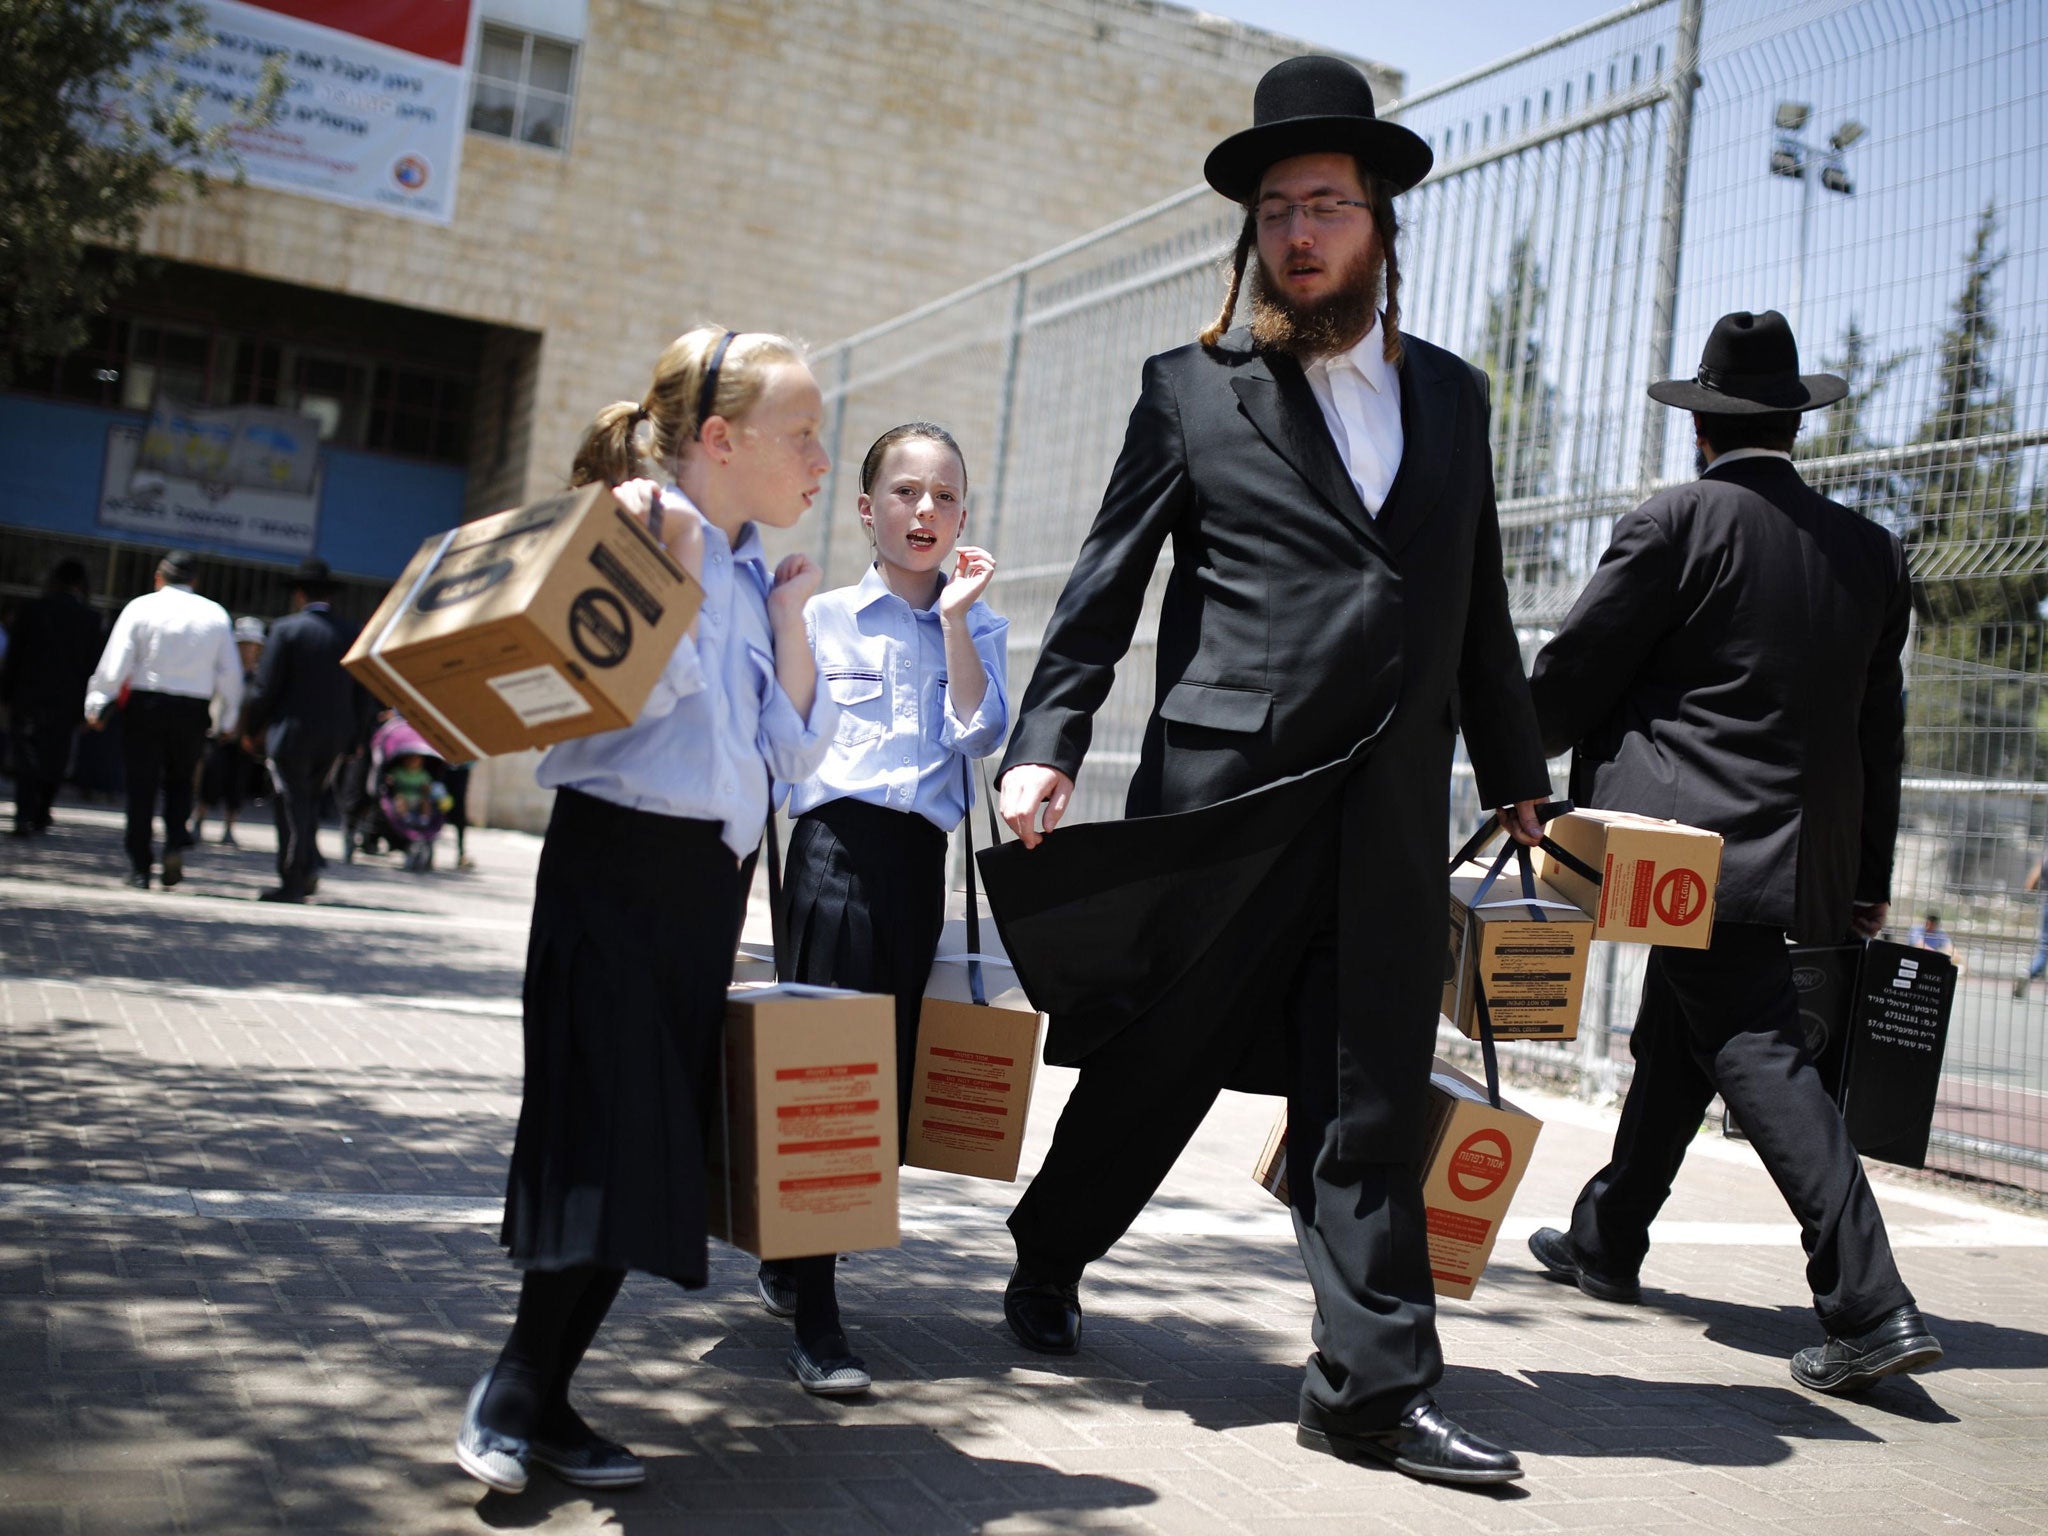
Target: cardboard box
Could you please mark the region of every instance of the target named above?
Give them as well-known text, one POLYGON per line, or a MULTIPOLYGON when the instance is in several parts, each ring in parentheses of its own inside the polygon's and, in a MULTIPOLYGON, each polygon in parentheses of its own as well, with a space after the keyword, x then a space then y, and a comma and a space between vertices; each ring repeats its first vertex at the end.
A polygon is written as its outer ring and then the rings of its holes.
MULTIPOLYGON (((1433 1061, 1428 1093, 1423 1184, 1428 1249, 1435 1291, 1440 1297, 1470 1298, 1484 1269, 1540 1131, 1541 1122, 1505 1101, 1497 1109, 1487 1101, 1484 1086, 1441 1059, 1433 1061)), ((1253 1172, 1254 1179, 1284 1204, 1290 1203, 1286 1153, 1288 1126, 1284 1106, 1267 1138, 1253 1172)))
POLYGON ((1035 1078, 1042 1018, 1025 997, 1004 954, 992 919, 979 924, 985 1006, 972 1002, 965 921, 947 921, 921 1011, 905 1155, 912 1166, 1008 1182, 1017 1177, 1035 1078))
POLYGON ((702 591, 603 486, 588 486, 460 526, 424 542, 362 632, 343 663, 379 699, 396 708, 453 764, 631 725, 701 603, 702 591))
POLYGON ((1719 834, 1631 813, 1602 810, 1577 810, 1551 820, 1545 829, 1552 841, 1603 875, 1598 887, 1542 850, 1538 855, 1538 877, 1594 916, 1596 939, 1702 949, 1710 945, 1723 840, 1719 834))
POLYGON ((1475 910, 1472 903, 1487 874, 1486 866, 1470 863, 1452 873, 1448 937, 1442 1011, 1467 1037, 1477 1038, 1479 991, 1483 986, 1495 1038, 1568 1040, 1576 1037, 1594 923, 1586 913, 1539 880, 1534 903, 1524 898, 1518 870, 1510 863, 1475 910))
POLYGON ((1432 1064, 1425 1144, 1423 1189, 1429 1257, 1435 1289, 1439 1297, 1470 1298, 1477 1285, 1540 1132, 1541 1122, 1503 1100, 1498 1108, 1489 1103, 1483 1086, 1439 1058, 1432 1064))
POLYGON ((710 1233, 763 1259, 786 1258, 897 1246, 899 1242, 894 1002, 890 997, 799 985, 739 985, 729 992, 723 1059, 723 1120, 710 1129, 708 1198, 710 1233))
POLYGON ((1254 1180, 1284 1205, 1291 1205, 1291 1192, 1287 1164, 1287 1113, 1284 1104, 1269 1133, 1253 1170, 1254 1180))

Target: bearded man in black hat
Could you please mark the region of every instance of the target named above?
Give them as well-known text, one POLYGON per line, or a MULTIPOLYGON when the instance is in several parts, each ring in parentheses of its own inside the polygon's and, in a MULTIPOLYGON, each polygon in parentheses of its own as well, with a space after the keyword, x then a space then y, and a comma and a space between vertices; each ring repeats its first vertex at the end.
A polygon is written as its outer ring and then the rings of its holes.
POLYGON ((1533 688, 1548 750, 1574 749, 1572 794, 1578 803, 1669 818, 1721 833, 1725 840, 1711 945, 1704 950, 1653 948, 1631 1045, 1636 1065, 1610 1162, 1582 1190, 1568 1231, 1539 1229, 1529 1246, 1550 1273, 1605 1301, 1635 1303, 1651 1225, 1716 1091, 1733 1111, 1801 1225, 1810 1287, 1826 1340, 1793 1356, 1793 1378, 1819 1392, 1854 1393, 1885 1375, 1930 1365, 1941 1353, 1897 1271, 1877 1204, 1840 1116, 1805 1046, 1786 939, 1828 944, 1878 933, 1887 915, 1903 756, 1903 653, 1911 593, 1904 549, 1894 535, 1806 487, 1790 457, 1801 414, 1841 400, 1848 385, 1833 374, 1801 375, 1790 326, 1773 311, 1724 315, 1712 330, 1695 379, 1651 384, 1652 399, 1693 412, 1702 474, 1621 518, 1599 567, 1533 670, 1533 688))
POLYGON ((341 621, 328 604, 335 585, 327 561, 310 556, 292 574, 291 613, 272 627, 244 713, 245 744, 268 763, 277 831, 279 886, 263 890, 259 899, 301 904, 318 888, 316 840, 320 801, 343 761, 360 744, 370 708, 369 696, 341 665, 358 629, 341 621))
POLYGON ((1517 1458, 1448 1420, 1430 1396, 1442 1373, 1418 1166, 1446 937, 1448 785, 1460 715, 1484 804, 1513 808, 1512 829, 1528 842, 1549 783, 1505 596, 1482 374, 1448 352, 1400 332, 1394 198, 1428 173, 1431 151, 1412 131, 1375 119, 1369 84, 1349 62, 1310 56, 1280 63, 1257 86, 1253 127, 1219 144, 1205 166, 1210 185, 1246 209, 1222 315, 1198 342, 1150 359, 1121 456, 1048 630, 1002 772, 1002 811, 1023 841, 983 858, 995 911, 1027 989, 1056 995, 1046 1057, 1082 1067, 1045 1164, 1009 1221, 1019 1250, 1004 1313, 1021 1343, 1047 1353, 1073 1353, 1080 1340, 1079 1276, 1128 1230, 1224 1086, 1288 1096, 1291 1203, 1318 1310, 1297 1435, 1304 1446, 1443 1482, 1492 1483, 1520 1477, 1517 1458), (1055 832, 1160 551, 1175 549, 1157 644, 1157 699, 1122 821, 1055 832), (1230 329, 1248 272, 1252 323, 1230 329))

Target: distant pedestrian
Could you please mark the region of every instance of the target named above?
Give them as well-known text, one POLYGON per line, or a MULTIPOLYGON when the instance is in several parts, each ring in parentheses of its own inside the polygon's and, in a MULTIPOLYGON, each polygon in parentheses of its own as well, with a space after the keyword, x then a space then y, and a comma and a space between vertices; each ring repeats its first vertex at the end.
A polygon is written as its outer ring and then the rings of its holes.
POLYGON ((357 631, 334 616, 329 603, 334 584, 328 562, 316 557, 302 561, 293 577, 292 613, 272 626, 251 691, 244 724, 244 744, 268 763, 278 841, 277 862, 280 884, 259 894, 263 901, 302 903, 317 889, 317 834, 320 804, 344 758, 358 744, 371 706, 368 695, 340 664, 357 631))
POLYGON ((1924 916, 1922 923, 1913 929, 1910 936, 1912 946, 1937 952, 1955 958, 1955 953, 1951 934, 1941 926, 1940 912, 1930 910, 1924 916))
MULTIPOLYGON (((2036 949, 2025 974, 2014 981, 2012 992, 2015 998, 2025 998, 2030 983, 2048 969, 2048 900, 2041 903, 2036 949)), ((2042 888, 2044 873, 2048 873, 2048 853, 2035 861, 2024 881, 2023 888, 2030 893, 2039 892, 2042 888)))
POLYGON ((195 593, 196 556, 180 551, 167 554, 157 566, 153 591, 129 602, 119 615, 86 691, 84 711, 88 729, 103 729, 107 710, 127 690, 121 713, 127 793, 126 849, 131 867, 126 884, 147 889, 154 866, 152 822, 161 792, 165 832, 161 877, 164 888, 175 886, 183 877, 183 850, 191 844, 190 822, 195 776, 216 705, 224 729, 234 730, 242 704, 243 680, 230 619, 224 607, 195 593))
POLYGON ((522 1491, 536 1462, 570 1485, 615 1489, 642 1482, 646 1468, 629 1449, 598 1434, 568 1401, 571 1380, 630 1269, 699 1289, 707 1283, 706 1139, 714 1112, 727 991, 774 775, 790 782, 810 775, 827 752, 838 713, 818 681, 802 613, 821 572, 801 554, 769 567, 759 530, 794 526, 816 493, 830 461, 820 444, 821 393, 794 346, 779 336, 700 327, 666 347, 644 401, 607 407, 577 455, 577 483, 607 482, 701 585, 704 600, 691 632, 677 641, 634 724, 550 747, 537 779, 557 792, 537 875, 524 987, 524 1085, 500 1238, 523 1277, 509 1340, 471 1392, 454 1451, 465 1472, 506 1494, 522 1491))
MULTIPOLYGON (((224 847, 237 847, 234 831, 237 814, 264 772, 262 763, 248 751, 238 733, 221 731, 218 719, 200 771, 192 828, 193 843, 202 841, 202 827, 210 809, 219 807, 223 825, 219 841, 224 847)), ((245 699, 253 685, 267 637, 262 619, 244 615, 234 621, 234 637, 243 668, 245 699)))
POLYGON ((51 824, 53 799, 65 776, 82 713, 80 701, 101 649, 101 624, 90 605, 87 570, 80 560, 64 558, 51 567, 42 594, 23 607, 11 632, 11 642, 0 668, 0 698, 9 709, 16 792, 15 837, 30 837, 46 831, 51 824))

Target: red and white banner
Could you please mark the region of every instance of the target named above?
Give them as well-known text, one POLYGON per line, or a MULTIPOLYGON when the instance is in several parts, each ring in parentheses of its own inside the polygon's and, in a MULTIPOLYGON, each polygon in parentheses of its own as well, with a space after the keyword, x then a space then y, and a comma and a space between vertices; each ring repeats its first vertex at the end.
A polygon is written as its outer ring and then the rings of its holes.
POLYGON ((473 34, 473 0, 199 0, 212 34, 209 46, 193 55, 159 59, 181 82, 200 90, 202 117, 221 121, 256 88, 268 59, 280 58, 288 81, 276 118, 264 127, 236 131, 231 139, 249 183, 446 224, 452 217, 468 102, 468 66, 473 34))

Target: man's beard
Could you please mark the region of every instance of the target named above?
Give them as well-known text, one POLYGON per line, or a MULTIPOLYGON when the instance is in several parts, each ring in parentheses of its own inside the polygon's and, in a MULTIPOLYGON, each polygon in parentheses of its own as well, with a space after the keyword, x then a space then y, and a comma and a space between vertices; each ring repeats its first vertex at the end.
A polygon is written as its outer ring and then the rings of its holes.
POLYGON ((1285 352, 1304 359, 1326 356, 1350 349, 1371 330, 1381 302, 1384 273, 1384 255, 1374 246, 1367 246, 1338 277, 1337 287, 1323 299, 1299 304, 1274 290, 1263 260, 1254 255, 1250 289, 1252 339, 1259 349, 1285 352))

